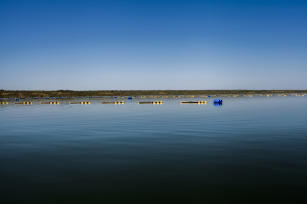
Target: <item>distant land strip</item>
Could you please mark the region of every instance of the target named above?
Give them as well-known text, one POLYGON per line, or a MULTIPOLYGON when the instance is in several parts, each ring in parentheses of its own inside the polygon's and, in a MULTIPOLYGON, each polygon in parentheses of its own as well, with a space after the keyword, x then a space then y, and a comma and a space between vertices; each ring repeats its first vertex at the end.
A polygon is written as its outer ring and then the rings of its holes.
POLYGON ((162 96, 173 95, 208 95, 241 94, 239 95, 246 94, 288 94, 303 93, 307 93, 307 90, 90 90, 86 91, 64 90, 56 90, 52 91, 38 90, 5 90, 1 89, 0 92, 0 98, 15 98, 38 97, 91 97, 98 96, 96 97, 103 96, 135 96, 158 95, 162 96))

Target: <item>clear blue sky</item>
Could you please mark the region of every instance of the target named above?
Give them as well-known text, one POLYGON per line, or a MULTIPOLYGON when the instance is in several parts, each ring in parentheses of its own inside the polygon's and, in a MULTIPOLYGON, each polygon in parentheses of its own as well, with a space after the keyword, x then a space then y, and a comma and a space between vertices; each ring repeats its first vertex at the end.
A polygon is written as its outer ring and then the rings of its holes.
POLYGON ((78 0, 0 0, 0 89, 76 89, 80 90, 99 89, 307 89, 307 0, 204 0, 200 1, 192 0, 110 0, 106 1, 78 0))

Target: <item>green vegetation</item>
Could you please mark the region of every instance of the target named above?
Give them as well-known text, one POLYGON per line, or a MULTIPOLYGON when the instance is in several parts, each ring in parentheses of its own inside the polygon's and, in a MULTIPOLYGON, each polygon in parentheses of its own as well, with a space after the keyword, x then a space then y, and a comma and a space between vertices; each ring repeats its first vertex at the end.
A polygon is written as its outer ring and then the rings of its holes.
POLYGON ((9 98, 40 97, 71 97, 94 96, 132 96, 159 95, 163 96, 172 95, 210 95, 231 94, 272 94, 303 93, 307 93, 307 90, 107 90, 85 91, 59 90, 53 91, 35 90, 0 90, 0 98, 9 98))

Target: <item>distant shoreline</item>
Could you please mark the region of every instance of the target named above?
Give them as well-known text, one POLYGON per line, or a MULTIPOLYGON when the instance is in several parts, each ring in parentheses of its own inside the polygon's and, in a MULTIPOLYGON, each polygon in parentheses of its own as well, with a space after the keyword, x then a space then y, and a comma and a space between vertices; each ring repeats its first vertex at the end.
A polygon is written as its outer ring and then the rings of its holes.
POLYGON ((102 90, 84 91, 62 90, 49 91, 39 90, 0 90, 0 98, 22 98, 37 97, 41 98, 48 97, 92 97, 115 96, 151 96, 149 95, 156 96, 178 96, 180 95, 185 96, 189 96, 196 95, 194 96, 211 95, 243 95, 266 94, 300 94, 307 93, 307 90, 102 90))

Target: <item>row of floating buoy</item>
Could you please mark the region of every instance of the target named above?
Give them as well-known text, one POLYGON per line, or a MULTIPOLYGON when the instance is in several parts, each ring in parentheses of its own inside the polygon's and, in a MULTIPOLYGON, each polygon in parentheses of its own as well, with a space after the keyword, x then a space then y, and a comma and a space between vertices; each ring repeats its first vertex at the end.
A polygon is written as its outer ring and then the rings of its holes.
POLYGON ((235 97, 233 98, 245 96, 249 97, 258 96, 304 96, 307 94, 303 92, 299 93, 252 93, 238 94, 240 93, 229 94, 209 95, 150 95, 130 96, 105 96, 77 97, 30 97, 10 98, 0 98, 0 100, 7 100, 14 99, 16 103, 20 100, 56 100, 69 99, 73 100, 78 98, 83 100, 89 100, 92 98, 109 98, 117 100, 124 99, 130 100, 135 99, 142 98, 146 99, 147 98, 195 98, 200 98, 221 97, 235 97))
POLYGON ((71 102, 68 104, 91 104, 91 102, 89 101, 84 101, 80 102, 71 102))
POLYGON ((141 101, 139 102, 137 103, 139 104, 163 104, 163 101, 141 101))
MULTIPOLYGON (((206 104, 209 102, 205 101, 182 101, 179 103, 184 104, 206 104)), ((163 101, 139 101, 138 104, 163 104, 163 101)), ((125 101, 103 101, 102 104, 125 104, 125 101)), ((80 102, 69 102, 69 104, 91 104, 91 102, 89 101, 84 101, 80 102)), ((30 105, 34 103, 31 101, 26 101, 22 102, 15 102, 15 104, 19 104, 30 105)), ((60 104, 60 102, 58 101, 52 101, 48 102, 42 102, 39 104, 60 104)), ((218 103, 221 104, 222 102, 222 100, 221 99, 218 99, 214 100, 214 103, 218 103)), ((2 101, 1 100, 0 104, 9 104, 8 102, 2 101)))
POLYGON ((184 104, 207 104, 207 101, 182 101, 179 103, 184 104))
POLYGON ((102 102, 102 104, 125 104, 125 101, 110 101, 112 102, 105 101, 107 102, 102 102))
POLYGON ((49 102, 42 102, 39 104, 60 104, 60 102, 58 101, 53 101, 49 102))
POLYGON ((15 104, 19 104, 28 105, 32 105, 33 104, 32 101, 26 101, 22 102, 15 102, 15 104))

